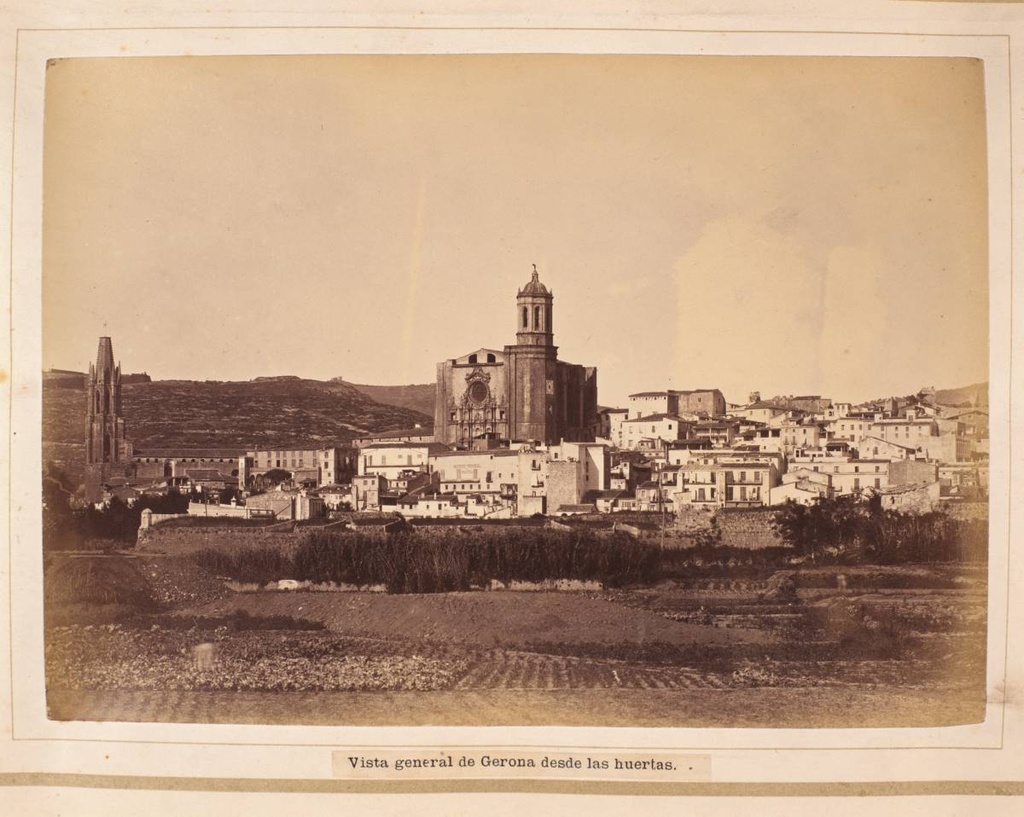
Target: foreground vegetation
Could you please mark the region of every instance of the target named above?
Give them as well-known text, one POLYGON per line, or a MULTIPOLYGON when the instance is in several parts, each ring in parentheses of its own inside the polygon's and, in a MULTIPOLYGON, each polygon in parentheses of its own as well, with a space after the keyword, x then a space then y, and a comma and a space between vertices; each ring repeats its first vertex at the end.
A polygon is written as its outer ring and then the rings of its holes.
POLYGON ((896 564, 927 561, 966 563, 986 563, 988 548, 988 526, 985 520, 960 520, 940 510, 923 513, 907 513, 883 509, 877 496, 865 501, 851 494, 806 505, 789 501, 774 513, 774 524, 786 543, 798 553, 811 559, 847 563, 896 564))
POLYGON ((776 706, 792 691, 804 696, 801 725, 922 725, 971 721, 983 715, 985 651, 985 573, 979 568, 921 566, 862 569, 806 567, 793 571, 798 593, 789 603, 766 600, 753 583, 745 589, 696 589, 677 582, 596 592, 485 592, 421 595, 348 592, 272 591, 210 594, 178 602, 150 577, 177 562, 179 581, 192 587, 197 566, 184 556, 55 556, 80 568, 62 575, 90 575, 89 582, 55 582, 47 600, 51 613, 46 639, 47 685, 54 718, 291 722, 307 719, 310 700, 322 704, 315 723, 356 723, 379 694, 421 692, 429 697, 399 703, 389 722, 412 722, 421 703, 434 702, 425 722, 533 723, 521 704, 493 712, 503 693, 544 694, 540 709, 547 723, 640 724, 657 712, 657 724, 781 725, 776 706), (279 695, 246 714, 239 702, 254 694, 279 695), (135 597, 96 592, 104 583, 140 588, 135 597), (875 703, 850 714, 842 702, 868 695, 875 703), (315 696, 373 692, 366 702, 315 696), (738 691, 751 692, 726 713, 719 707, 738 691), (849 589, 838 587, 837 576, 850 575, 849 589), (206 666, 197 657, 204 648, 211 659, 206 666), (117 603, 82 602, 83 596, 117 603), (605 697, 628 692, 628 699, 605 697))
POLYGON ((430 593, 456 591, 487 586, 494 580, 502 582, 562 579, 599 582, 610 587, 651 583, 659 577, 660 550, 655 546, 622 533, 604 537, 588 531, 580 533, 540 529, 527 531, 501 529, 441 538, 404 533, 382 538, 359 534, 316 531, 307 534, 292 557, 272 548, 222 550, 208 549, 194 554, 198 565, 209 571, 241 582, 261 584, 282 579, 319 583, 332 582, 360 586, 383 585, 391 593, 430 593))

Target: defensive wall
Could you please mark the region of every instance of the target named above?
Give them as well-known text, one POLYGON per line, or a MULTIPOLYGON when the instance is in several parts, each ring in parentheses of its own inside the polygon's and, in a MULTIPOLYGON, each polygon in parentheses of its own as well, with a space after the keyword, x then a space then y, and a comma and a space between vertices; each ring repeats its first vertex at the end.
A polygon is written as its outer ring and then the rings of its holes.
POLYGON ((140 530, 137 547, 140 551, 173 555, 186 555, 207 549, 224 550, 251 550, 271 547, 290 554, 298 545, 303 534, 309 530, 289 524, 284 526, 275 525, 251 526, 232 525, 204 526, 183 526, 166 524, 140 530))
MULTIPOLYGON (((445 541, 504 531, 523 533, 544 528, 567 531, 586 530, 597 536, 609 536, 618 531, 666 549, 684 549, 694 547, 717 527, 721 545, 739 548, 757 549, 784 545, 771 525, 772 513, 770 509, 721 509, 716 513, 696 511, 675 526, 669 525, 663 530, 648 520, 636 518, 620 519, 613 515, 600 514, 571 520, 544 520, 527 518, 483 522, 462 519, 415 521, 409 526, 415 537, 427 541, 445 541)), ((186 554, 209 548, 222 549, 279 547, 290 553, 308 531, 319 529, 340 532, 347 530, 347 520, 321 524, 311 523, 297 525, 291 522, 268 523, 262 520, 144 513, 137 544, 140 550, 173 554, 186 554)), ((367 519, 355 529, 360 533, 369 536, 385 536, 384 524, 394 519, 382 519, 378 525, 367 519)))
POLYGON ((973 521, 978 520, 987 521, 989 517, 989 507, 987 502, 953 501, 940 502, 937 509, 946 513, 953 518, 964 521, 973 521))
MULTIPOLYGON (((598 515, 581 520, 580 528, 591 527, 596 535, 611 535, 614 530, 625 532, 639 539, 671 549, 695 547, 699 540, 717 531, 720 546, 755 550, 786 545, 772 525, 773 508, 753 508, 749 509, 719 509, 714 513, 695 509, 677 520, 677 524, 664 530, 639 520, 618 520, 615 515, 598 515)), ((345 521, 323 525, 295 525, 287 522, 269 525, 251 520, 208 520, 219 524, 167 524, 174 515, 152 515, 150 528, 140 528, 139 547, 145 550, 173 553, 188 553, 207 548, 249 548, 274 546, 289 550, 295 547, 306 532, 316 529, 345 530, 345 521)), ((512 530, 525 532, 545 527, 566 530, 577 529, 573 522, 522 519, 480 524, 473 520, 453 520, 428 524, 413 524, 411 528, 417 538, 436 541, 478 535, 484 531, 512 530)), ((950 502, 940 504, 939 509, 959 520, 987 520, 989 506, 983 502, 950 502)), ((359 525, 359 533, 384 536, 383 526, 359 525)))

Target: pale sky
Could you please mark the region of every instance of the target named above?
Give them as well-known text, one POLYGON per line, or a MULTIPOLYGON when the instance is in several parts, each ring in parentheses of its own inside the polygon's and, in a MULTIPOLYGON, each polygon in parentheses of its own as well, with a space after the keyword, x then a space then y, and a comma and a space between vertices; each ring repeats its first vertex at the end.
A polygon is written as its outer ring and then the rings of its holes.
POLYGON ((731 402, 744 402, 749 394, 819 394, 850 401, 987 380, 987 197, 982 63, 944 58, 489 56, 222 57, 69 59, 48 68, 45 135, 44 366, 83 370, 94 356, 98 335, 110 335, 124 371, 147 371, 156 379, 240 380, 280 374, 377 384, 432 383, 438 360, 515 342, 515 291, 529 279, 533 262, 555 295, 554 336, 562 359, 598 367, 599 402, 622 406, 631 391, 719 387, 731 402))

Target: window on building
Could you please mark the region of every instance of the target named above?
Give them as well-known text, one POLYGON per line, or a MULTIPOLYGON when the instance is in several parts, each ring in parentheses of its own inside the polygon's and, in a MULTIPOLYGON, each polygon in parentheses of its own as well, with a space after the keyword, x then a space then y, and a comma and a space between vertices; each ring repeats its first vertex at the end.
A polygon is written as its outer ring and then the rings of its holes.
POLYGON ((875 478, 874 481, 874 487, 879 490, 881 481, 880 478, 875 478))
POLYGON ((541 327, 541 306, 534 306, 534 329, 538 331, 541 327))
POLYGON ((522 328, 528 328, 528 308, 524 306, 522 309, 522 328))
POLYGON ((494 354, 488 353, 486 359, 488 363, 494 363, 496 362, 496 358, 494 354))

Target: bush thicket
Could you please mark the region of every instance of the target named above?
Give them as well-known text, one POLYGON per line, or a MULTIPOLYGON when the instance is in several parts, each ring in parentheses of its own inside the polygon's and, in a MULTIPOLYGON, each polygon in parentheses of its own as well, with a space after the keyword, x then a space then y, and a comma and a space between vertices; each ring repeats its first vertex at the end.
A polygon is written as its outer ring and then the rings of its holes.
POLYGON ((611 587, 651 583, 659 577, 661 553, 656 545, 637 541, 626 534, 599 536, 589 532, 495 530, 466 535, 453 532, 450 537, 422 537, 410 532, 382 538, 360 534, 317 530, 306 535, 291 558, 272 548, 227 551, 205 550, 194 555, 198 563, 207 570, 239 581, 263 583, 284 578, 314 582, 335 582, 362 586, 382 584, 392 593, 427 593, 469 589, 496 580, 503 582, 560 579, 594 580, 611 587))
POLYGON ((850 495, 803 505, 789 500, 775 512, 773 523, 785 542, 813 561, 823 559, 853 563, 895 564, 919 562, 983 563, 987 561, 988 527, 986 520, 966 520, 958 519, 940 510, 917 514, 882 509, 877 497, 865 503, 850 495))

